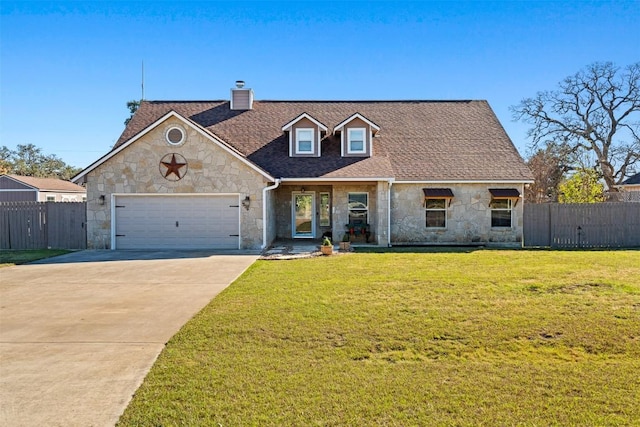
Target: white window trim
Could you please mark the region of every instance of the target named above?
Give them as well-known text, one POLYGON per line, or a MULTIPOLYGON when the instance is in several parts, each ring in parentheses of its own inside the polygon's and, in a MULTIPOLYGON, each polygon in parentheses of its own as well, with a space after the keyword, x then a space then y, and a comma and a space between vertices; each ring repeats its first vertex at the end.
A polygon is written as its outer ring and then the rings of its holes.
POLYGON ((354 128, 347 128, 347 154, 365 154, 367 151, 367 129, 363 127, 354 128), (351 139, 352 141, 351 134, 355 131, 362 132, 363 141, 362 150, 352 150, 351 145, 351 139))
POLYGON ((322 202, 323 196, 327 195, 326 196, 328 201, 328 224, 324 225, 322 223, 322 213, 320 214, 318 220, 320 228, 321 227, 330 227, 331 225, 331 196, 329 192, 321 192, 320 191, 319 196, 320 209, 322 209, 322 202))
POLYGON ((446 229, 448 224, 447 215, 448 217, 448 199, 436 197, 429 197, 425 199, 425 226, 428 230, 432 230, 436 229, 437 230, 446 229), (430 211, 435 212, 444 212, 444 227, 429 227, 426 223, 426 212, 430 211), (428 200, 444 200, 444 208, 427 208, 428 200))
POLYGON ((295 134, 295 154, 314 154, 315 138, 315 134, 313 128, 297 128, 295 134), (310 132, 311 136, 311 147, 310 151, 306 151, 300 150, 300 132, 304 132, 310 132))
POLYGON ((186 133, 184 129, 182 127, 178 126, 171 126, 166 130, 165 134, 165 138, 167 143, 172 146, 177 146, 181 145, 185 142, 186 138, 186 133), (179 131, 181 135, 181 139, 180 140, 176 142, 172 142, 169 138, 169 133, 174 130, 178 130, 179 131))
POLYGON ((508 202, 508 208, 495 208, 491 205, 491 222, 493 222, 493 212, 496 211, 508 211, 510 215, 510 225, 508 226, 493 226, 493 224, 491 224, 491 228, 494 229, 509 229, 513 228, 513 200, 511 199, 495 199, 490 203, 493 204, 493 201, 498 200, 507 200, 508 202))
POLYGON ((297 234, 296 231, 296 205, 295 207, 296 196, 310 196, 312 203, 311 210, 314 214, 316 211, 316 196, 314 191, 309 192, 309 191, 304 192, 302 191, 293 191, 291 197, 291 218, 292 234, 292 238, 296 239, 301 238, 316 238, 317 215, 313 214, 311 216, 311 234, 302 233, 304 234, 297 234))

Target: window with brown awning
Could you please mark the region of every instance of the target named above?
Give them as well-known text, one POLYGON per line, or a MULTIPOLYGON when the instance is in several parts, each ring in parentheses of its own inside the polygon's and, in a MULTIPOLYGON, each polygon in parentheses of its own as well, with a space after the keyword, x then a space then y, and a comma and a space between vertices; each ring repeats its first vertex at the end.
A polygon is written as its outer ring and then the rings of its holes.
POLYGON ((423 188, 423 190, 425 198, 453 198, 454 196, 452 190, 449 188, 423 188))
POLYGON ((451 202, 454 197, 453 191, 449 188, 423 188, 425 203, 427 199, 444 199, 448 200, 448 204, 450 207, 451 202))
POLYGON ((514 188, 501 188, 499 189, 489 189, 491 196, 491 201, 498 200, 504 200, 506 199, 514 201, 515 199, 514 206, 515 206, 520 198, 520 194, 518 190, 514 188))

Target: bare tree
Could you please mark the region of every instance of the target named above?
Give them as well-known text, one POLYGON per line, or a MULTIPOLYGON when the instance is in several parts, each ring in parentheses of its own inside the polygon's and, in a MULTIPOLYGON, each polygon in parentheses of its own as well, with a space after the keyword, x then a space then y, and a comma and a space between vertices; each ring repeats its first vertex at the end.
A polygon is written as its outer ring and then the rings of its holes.
POLYGON ((574 75, 566 78, 559 84, 559 90, 538 92, 534 98, 523 99, 518 105, 510 107, 515 120, 521 120, 534 126, 528 132, 528 137, 532 138, 531 148, 536 149, 541 148, 550 142, 570 147, 571 154, 579 156, 584 152, 592 153, 598 172, 604 180, 608 191, 616 191, 615 185, 620 183, 635 171, 635 166, 640 160, 640 61, 622 69, 609 62, 591 64, 574 75))

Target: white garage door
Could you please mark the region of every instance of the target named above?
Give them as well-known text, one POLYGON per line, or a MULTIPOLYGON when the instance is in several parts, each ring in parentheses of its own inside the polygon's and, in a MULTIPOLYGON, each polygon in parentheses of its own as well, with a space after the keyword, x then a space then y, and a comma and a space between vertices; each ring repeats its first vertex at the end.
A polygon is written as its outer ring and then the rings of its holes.
POLYGON ((237 195, 213 196, 178 195, 148 196, 115 196, 115 249, 239 249, 239 200, 237 195))

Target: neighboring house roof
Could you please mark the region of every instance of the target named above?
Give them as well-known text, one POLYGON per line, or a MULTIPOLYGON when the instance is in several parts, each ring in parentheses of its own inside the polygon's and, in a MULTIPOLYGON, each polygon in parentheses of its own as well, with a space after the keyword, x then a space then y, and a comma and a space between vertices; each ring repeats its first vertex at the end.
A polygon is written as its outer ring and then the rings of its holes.
POLYGON ((621 185, 640 185, 640 173, 638 173, 634 175, 623 181, 621 185))
POLYGON ((229 101, 142 101, 139 108, 115 145, 114 150, 134 137, 169 112, 174 111, 221 139, 247 159, 276 178, 393 178, 397 181, 532 181, 533 177, 486 101, 254 101, 252 110, 231 110, 229 101), (380 128, 373 140, 373 155, 369 157, 341 157, 340 140, 332 136, 322 141, 322 157, 289 157, 288 138, 282 129, 283 124, 290 123, 304 113, 327 126, 329 136, 335 127, 357 114, 380 128))
POLYGON ((7 174, 5 176, 27 186, 40 191, 73 193, 86 193, 86 188, 71 182, 55 178, 43 178, 27 176, 23 176, 7 174))

